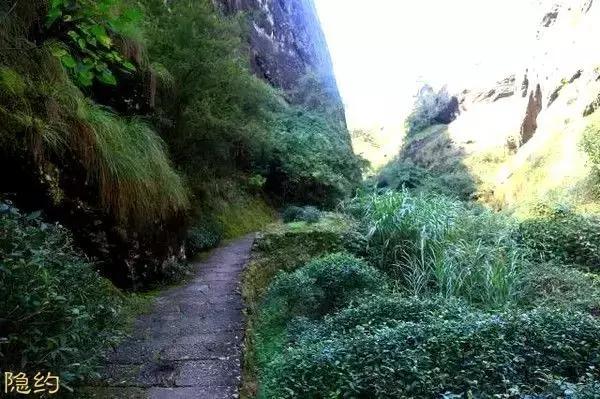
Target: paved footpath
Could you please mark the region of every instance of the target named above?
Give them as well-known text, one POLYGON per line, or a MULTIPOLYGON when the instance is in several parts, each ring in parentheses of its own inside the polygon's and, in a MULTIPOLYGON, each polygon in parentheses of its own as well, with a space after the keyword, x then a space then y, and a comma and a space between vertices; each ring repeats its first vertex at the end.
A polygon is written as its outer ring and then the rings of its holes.
POLYGON ((136 323, 133 336, 108 355, 102 387, 91 388, 98 393, 92 396, 101 398, 201 399, 237 398, 241 375, 241 364, 244 317, 242 312, 243 303, 240 291, 240 275, 249 259, 253 236, 247 236, 215 250, 206 261, 197 264, 197 275, 188 285, 168 290, 158 298, 152 312, 139 318, 136 323))

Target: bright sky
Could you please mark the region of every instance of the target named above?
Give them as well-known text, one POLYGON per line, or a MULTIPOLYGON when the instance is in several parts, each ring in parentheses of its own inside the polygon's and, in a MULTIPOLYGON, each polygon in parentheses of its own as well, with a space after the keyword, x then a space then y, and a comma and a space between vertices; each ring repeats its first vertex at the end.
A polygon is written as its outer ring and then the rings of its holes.
POLYGON ((403 120, 419 82, 426 82, 438 86, 448 84, 450 88, 462 89, 496 81, 506 77, 506 71, 518 71, 527 60, 529 48, 534 38, 539 16, 532 13, 532 0, 315 0, 333 59, 336 75, 351 126, 396 125, 403 120))

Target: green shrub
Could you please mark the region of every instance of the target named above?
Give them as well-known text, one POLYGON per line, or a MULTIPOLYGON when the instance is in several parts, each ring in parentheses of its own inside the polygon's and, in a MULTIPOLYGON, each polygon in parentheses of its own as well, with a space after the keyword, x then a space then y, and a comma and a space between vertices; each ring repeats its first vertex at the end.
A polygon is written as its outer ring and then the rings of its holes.
POLYGON ((600 276, 592 273, 587 273, 574 268, 565 267, 561 264, 549 263, 532 263, 524 272, 520 278, 518 290, 518 303, 524 307, 533 306, 548 306, 559 307, 569 311, 576 309, 596 314, 600 313, 600 276))
POLYGON ((155 120, 166 138, 176 163, 190 178, 193 190, 199 193, 203 182, 232 176, 237 170, 252 175, 260 172, 258 165, 272 151, 269 142, 268 122, 271 118, 271 110, 276 110, 283 106, 270 86, 251 73, 241 40, 243 29, 239 19, 223 17, 210 0, 192 2, 173 2, 167 5, 161 0, 143 0, 143 5, 147 18, 146 28, 149 39, 149 53, 153 61, 160 64, 172 75, 173 89, 157 91, 155 120))
POLYGON ((600 217, 589 215, 578 214, 567 207, 552 207, 541 203, 536 210, 536 216, 521 223, 520 229, 524 244, 531 248, 535 258, 542 260, 553 260, 577 265, 587 270, 600 271, 600 217))
POLYGON ((275 193, 279 193, 284 202, 293 203, 310 203, 325 208, 333 208, 341 200, 353 194, 361 179, 359 160, 353 153, 348 133, 335 118, 312 111, 290 108, 279 113, 271 123, 269 127, 272 134, 271 141, 274 151, 268 166, 269 174, 266 188, 275 193))
POLYGON ((244 294, 247 304, 252 308, 262 302, 265 292, 275 276, 282 271, 291 273, 314 258, 324 256, 328 254, 345 251, 359 255, 365 252, 366 243, 351 221, 339 214, 325 214, 317 223, 309 224, 305 222, 300 222, 281 225, 273 225, 257 236, 253 249, 253 257, 244 276, 244 294))
POLYGON ((304 221, 308 223, 315 223, 319 221, 321 217, 321 212, 317 208, 310 206, 301 207, 293 206, 289 206, 284 209, 282 214, 282 218, 285 223, 295 222, 300 221, 304 221))
POLYGON ((431 171, 424 168, 411 162, 395 159, 384 167, 380 172, 377 178, 377 185, 380 187, 390 188, 395 190, 410 189, 416 192, 435 193, 457 198, 463 200, 469 200, 476 191, 476 186, 473 178, 468 172, 464 166, 457 166, 452 170, 442 172, 438 171, 431 171))
POLYGON ((357 232, 354 223, 346 217, 338 214, 326 213, 317 223, 311 224, 304 222, 273 225, 257 236, 253 249, 251 260, 243 276, 243 295, 247 308, 248 319, 245 341, 244 371, 245 373, 243 391, 248 395, 254 395, 259 365, 269 360, 284 341, 285 327, 280 324, 275 326, 265 324, 264 319, 259 327, 257 322, 268 286, 279 272, 284 271, 291 273, 314 258, 346 250, 356 254, 364 252, 366 244, 361 234, 357 232))
POLYGON ((191 257, 201 252, 218 246, 223 238, 223 234, 221 226, 215 220, 208 220, 189 229, 186 241, 186 249, 187 255, 191 257))
POLYGON ((266 296, 263 308, 269 319, 277 320, 282 324, 295 317, 302 316, 313 318, 318 318, 346 304, 351 300, 363 293, 381 289, 385 286, 385 280, 379 272, 364 262, 351 255, 343 253, 337 253, 313 260, 301 268, 291 273, 282 273, 278 275, 270 286, 266 296))
POLYGON ((433 322, 441 320, 460 320, 471 315, 474 310, 462 301, 455 298, 431 297, 407 297, 382 290, 374 296, 363 298, 342 309, 335 313, 325 316, 322 320, 310 321, 306 318, 299 318, 290 325, 290 330, 294 332, 294 340, 301 340, 309 338, 313 340, 320 338, 325 339, 334 334, 345 334, 357 328, 375 330, 387 326, 394 326, 400 322, 409 322, 416 323, 433 322))
POLYGON ((47 370, 60 374, 63 383, 90 376, 94 371, 99 359, 100 349, 113 343, 123 336, 120 330, 124 322, 125 298, 105 279, 98 274, 93 263, 85 257, 76 252, 69 236, 61 226, 40 222, 36 215, 22 215, 15 209, 3 204, 1 208, 0 223, 0 290, 2 297, 0 304, 0 370, 36 371, 47 370))
POLYGON ((548 309, 540 309, 524 313, 506 313, 499 315, 487 315, 474 312, 458 319, 432 318, 423 322, 403 321, 377 328, 358 327, 343 335, 334 330, 326 338, 319 334, 316 339, 310 334, 285 350, 264 368, 260 398, 330 397, 437 397, 443 394, 479 397, 514 396, 547 392, 549 383, 543 380, 549 376, 576 384, 586 374, 596 375, 600 361, 600 322, 591 316, 548 309))

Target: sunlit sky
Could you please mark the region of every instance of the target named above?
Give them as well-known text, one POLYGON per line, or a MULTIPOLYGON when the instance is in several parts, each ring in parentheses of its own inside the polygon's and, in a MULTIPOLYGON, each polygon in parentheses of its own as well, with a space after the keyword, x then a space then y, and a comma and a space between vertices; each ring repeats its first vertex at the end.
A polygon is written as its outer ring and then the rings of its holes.
POLYGON ((535 36, 538 15, 533 14, 532 2, 527 0, 315 0, 334 64, 336 76, 345 105, 350 126, 361 127, 399 124, 404 117, 419 83, 426 82, 438 87, 447 83, 451 89, 461 89, 500 80, 507 75, 506 71, 517 71, 526 61, 529 49, 535 36))

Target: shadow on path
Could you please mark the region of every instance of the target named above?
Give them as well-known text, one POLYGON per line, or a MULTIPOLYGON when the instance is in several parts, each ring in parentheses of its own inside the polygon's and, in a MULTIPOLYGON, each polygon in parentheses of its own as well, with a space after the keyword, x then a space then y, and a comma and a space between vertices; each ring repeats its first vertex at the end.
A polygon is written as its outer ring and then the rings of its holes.
POLYGON ((199 398, 204 399, 237 398, 241 376, 241 363, 244 320, 242 299, 239 286, 241 273, 248 261, 254 237, 253 235, 232 242, 214 251, 208 260, 197 264, 196 277, 186 285, 168 290, 158 298, 151 313, 141 316, 136 322, 133 336, 107 355, 106 366, 102 380, 102 385, 91 389, 94 398, 143 398, 160 399, 199 398))

